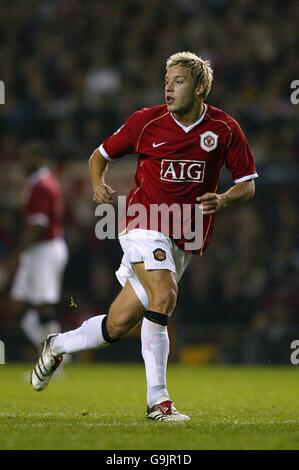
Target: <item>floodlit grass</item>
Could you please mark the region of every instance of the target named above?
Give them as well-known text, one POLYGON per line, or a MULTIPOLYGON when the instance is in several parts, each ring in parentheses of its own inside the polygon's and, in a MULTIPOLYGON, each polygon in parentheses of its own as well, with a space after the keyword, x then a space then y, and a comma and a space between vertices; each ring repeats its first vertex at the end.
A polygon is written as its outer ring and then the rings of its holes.
POLYGON ((30 367, 23 365, 0 365, 0 449, 132 449, 136 450, 147 449, 299 449, 299 370, 295 367, 209 367, 203 368, 180 366, 169 366, 168 385, 178 409, 190 416, 191 421, 186 423, 174 423, 152 422, 145 419, 145 381, 143 365, 73 365, 65 367, 63 376, 53 381, 45 391, 40 393, 34 392, 25 377, 30 367))

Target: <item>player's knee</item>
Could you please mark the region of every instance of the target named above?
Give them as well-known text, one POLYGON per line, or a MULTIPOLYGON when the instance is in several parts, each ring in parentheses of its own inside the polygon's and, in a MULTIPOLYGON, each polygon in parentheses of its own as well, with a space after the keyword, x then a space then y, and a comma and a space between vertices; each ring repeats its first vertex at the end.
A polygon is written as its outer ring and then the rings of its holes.
POLYGON ((176 286, 171 286, 170 288, 156 291, 152 293, 149 297, 149 310, 153 311, 167 314, 171 314, 175 307, 177 299, 177 290, 176 286))
POLYGON ((130 331, 133 326, 128 322, 124 322, 119 320, 118 318, 112 317, 108 315, 106 324, 108 335, 109 333, 110 338, 114 340, 119 339, 124 336, 130 331))

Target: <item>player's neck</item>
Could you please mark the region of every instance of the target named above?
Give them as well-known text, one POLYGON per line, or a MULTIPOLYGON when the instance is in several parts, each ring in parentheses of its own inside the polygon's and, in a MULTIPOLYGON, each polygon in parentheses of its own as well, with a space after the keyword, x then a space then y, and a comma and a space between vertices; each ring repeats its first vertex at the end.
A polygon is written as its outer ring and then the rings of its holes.
POLYGON ((172 113, 175 119, 185 126, 190 126, 194 123, 199 120, 203 113, 205 109, 203 104, 201 101, 198 105, 191 110, 186 113, 182 114, 178 113, 172 113))

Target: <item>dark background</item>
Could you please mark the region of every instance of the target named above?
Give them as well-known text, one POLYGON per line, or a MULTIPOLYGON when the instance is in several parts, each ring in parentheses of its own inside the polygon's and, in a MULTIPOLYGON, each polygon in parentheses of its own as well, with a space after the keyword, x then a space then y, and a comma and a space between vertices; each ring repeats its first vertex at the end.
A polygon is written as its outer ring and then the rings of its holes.
MULTIPOLYGON (((0 260, 13 250, 22 229, 21 195, 23 179, 18 162, 19 147, 29 138, 40 137, 50 146, 52 167, 61 182, 66 200, 65 232, 71 255, 65 278, 63 298, 59 307, 59 317, 65 329, 74 328, 91 315, 107 312, 109 305, 120 289, 114 273, 121 259, 121 251, 117 241, 98 241, 94 234, 96 220, 87 170, 88 157, 108 134, 115 131, 135 109, 163 102, 163 81, 166 57, 177 51, 190 50, 211 61, 215 74, 214 84, 207 102, 222 108, 239 121, 247 136, 256 159, 258 174, 256 198, 244 206, 220 212, 217 216, 213 243, 202 258, 195 257, 181 281, 179 300, 171 322, 172 359, 195 364, 216 363, 289 363, 291 341, 298 338, 299 284, 298 179, 298 107, 290 102, 291 82, 298 79, 298 30, 299 3, 294 0, 287 1, 169 0, 109 0, 44 0, 2 1, 0 5, 0 78, 6 85, 6 104, 0 106, 0 260), (69 307, 71 295, 79 308, 69 307)), ((34 351, 23 337, 10 310, 7 290, 3 289, 0 298, 0 338, 6 341, 8 360, 31 360, 34 351)), ((131 360, 140 358, 138 331, 108 351, 83 355, 78 359, 131 360)), ((122 195, 127 194, 132 183, 136 157, 128 157, 110 167, 109 183, 122 195)), ((230 176, 224 173, 221 191, 231 184, 230 176)))

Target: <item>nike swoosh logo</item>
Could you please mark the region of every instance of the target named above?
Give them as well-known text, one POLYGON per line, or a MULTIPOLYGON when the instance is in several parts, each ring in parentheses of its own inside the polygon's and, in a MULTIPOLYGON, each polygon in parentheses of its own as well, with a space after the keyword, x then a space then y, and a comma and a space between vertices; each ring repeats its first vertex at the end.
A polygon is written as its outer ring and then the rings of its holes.
POLYGON ((167 143, 168 142, 164 142, 160 143, 156 143, 158 144, 154 143, 152 144, 153 148, 154 148, 158 147, 167 143))

